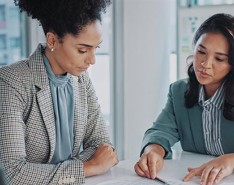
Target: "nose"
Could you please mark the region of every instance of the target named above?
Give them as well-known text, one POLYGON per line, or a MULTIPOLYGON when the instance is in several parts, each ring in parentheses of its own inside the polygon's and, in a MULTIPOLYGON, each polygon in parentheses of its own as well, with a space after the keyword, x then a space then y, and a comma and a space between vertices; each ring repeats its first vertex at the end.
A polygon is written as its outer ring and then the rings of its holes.
POLYGON ((95 60, 95 51, 92 51, 92 53, 91 51, 87 57, 85 62, 88 64, 94 65, 96 61, 95 60))
POLYGON ((212 58, 211 57, 207 57, 203 60, 202 60, 201 64, 204 68, 209 69, 212 67, 212 58))

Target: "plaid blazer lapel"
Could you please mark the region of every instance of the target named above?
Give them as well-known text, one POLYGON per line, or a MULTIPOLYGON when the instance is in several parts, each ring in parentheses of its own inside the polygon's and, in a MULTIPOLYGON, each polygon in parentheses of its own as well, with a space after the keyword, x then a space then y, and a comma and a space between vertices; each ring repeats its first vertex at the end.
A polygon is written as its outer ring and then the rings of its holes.
POLYGON ((47 130, 50 142, 50 153, 49 160, 50 162, 52 158, 55 150, 56 137, 55 128, 55 121, 53 105, 49 82, 46 70, 44 64, 43 65, 42 50, 43 46, 39 43, 37 50, 30 56, 29 61, 29 67, 31 68, 35 85, 38 90, 36 95, 41 113, 43 119, 47 130))
POLYGON ((81 78, 82 77, 79 77, 73 76, 72 81, 73 86, 74 90, 74 110, 76 110, 74 113, 74 143, 73 148, 72 155, 75 156, 77 155, 80 149, 81 143, 85 133, 84 134, 85 128, 85 124, 87 121, 86 114, 87 116, 87 102, 86 104, 87 99, 85 95, 84 96, 85 88, 85 84, 81 78))
POLYGON ((45 124, 46 128, 47 129, 50 142, 50 152, 49 161, 51 161, 55 150, 56 137, 55 126, 55 122, 53 105, 52 100, 50 89, 49 87, 46 89, 40 90, 37 94, 37 98, 40 110, 45 124))

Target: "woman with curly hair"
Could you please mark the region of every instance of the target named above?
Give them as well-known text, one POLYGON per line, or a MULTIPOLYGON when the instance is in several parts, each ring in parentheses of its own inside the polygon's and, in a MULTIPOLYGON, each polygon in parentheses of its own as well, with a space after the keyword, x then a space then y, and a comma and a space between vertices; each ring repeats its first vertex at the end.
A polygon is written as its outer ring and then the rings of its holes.
POLYGON ((165 107, 151 128, 146 131, 143 140, 141 153, 141 157, 135 165, 135 170, 138 175, 150 178, 155 178, 163 166, 163 158, 172 158, 172 152, 171 147, 179 140, 184 151, 199 153, 216 156, 218 157, 200 166, 196 167, 188 168, 188 173, 183 180, 188 182, 194 176, 200 176, 201 185, 210 185, 219 183, 225 177, 233 173, 234 167, 234 94, 234 16, 226 14, 215 14, 202 23, 196 32, 193 43, 194 47, 193 55, 187 58, 192 60, 188 70, 188 79, 178 81, 172 84, 169 89, 168 100, 165 107))
POLYGON ((34 53, 26 59, 0 69, 0 161, 4 166, 6 176, 10 184, 24 185, 67 184, 81 184, 85 182, 85 177, 102 174, 107 171, 114 165, 118 163, 117 156, 110 141, 106 125, 102 115, 92 83, 86 71, 89 67, 95 63, 95 52, 102 40, 101 23, 101 15, 111 3, 110 0, 13 0, 20 9, 39 21, 43 28, 46 38, 46 44, 40 43, 34 53))

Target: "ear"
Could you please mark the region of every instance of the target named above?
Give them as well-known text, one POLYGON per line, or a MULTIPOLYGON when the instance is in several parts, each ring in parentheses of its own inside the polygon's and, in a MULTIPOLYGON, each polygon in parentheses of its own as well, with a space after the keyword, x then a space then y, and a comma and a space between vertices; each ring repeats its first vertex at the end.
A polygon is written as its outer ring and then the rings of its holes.
POLYGON ((56 35, 55 34, 51 32, 47 32, 46 36, 46 40, 47 46, 51 51, 53 51, 56 45, 57 39, 56 35))

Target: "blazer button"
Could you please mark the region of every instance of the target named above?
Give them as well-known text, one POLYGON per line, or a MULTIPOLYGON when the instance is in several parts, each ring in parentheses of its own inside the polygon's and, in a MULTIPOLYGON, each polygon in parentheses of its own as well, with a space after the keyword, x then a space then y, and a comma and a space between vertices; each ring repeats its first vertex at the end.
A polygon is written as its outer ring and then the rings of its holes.
POLYGON ((63 184, 63 180, 60 176, 60 178, 58 182, 59 185, 62 185, 63 184))
POLYGON ((64 182, 65 183, 69 183, 70 181, 68 177, 65 177, 64 182))
POLYGON ((71 183, 75 182, 75 177, 71 176, 73 177, 70 177, 70 181, 71 183))

